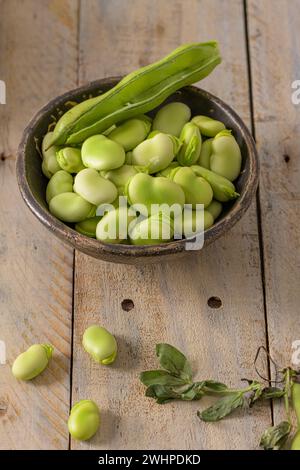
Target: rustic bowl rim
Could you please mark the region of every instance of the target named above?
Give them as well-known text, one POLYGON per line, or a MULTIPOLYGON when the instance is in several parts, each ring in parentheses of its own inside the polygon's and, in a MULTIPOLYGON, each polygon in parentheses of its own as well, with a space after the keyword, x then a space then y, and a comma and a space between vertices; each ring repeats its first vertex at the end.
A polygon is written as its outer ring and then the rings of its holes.
MULTIPOLYGON (((30 138, 37 124, 49 110, 57 108, 62 102, 70 100, 76 95, 87 93, 91 90, 118 81, 123 77, 117 77, 109 77, 93 81, 68 91, 51 100, 36 112, 24 130, 21 141, 18 148, 16 170, 18 184, 22 197, 29 208, 42 224, 62 240, 67 242, 77 249, 94 257, 108 260, 129 263, 137 258, 143 258, 164 256, 187 252, 185 248, 186 239, 176 240, 162 244, 141 246, 104 243, 92 238, 87 237, 79 233, 56 218, 39 203, 33 194, 28 182, 26 172, 26 148, 30 138)), ((234 226, 247 210, 256 192, 258 183, 259 165, 257 152, 254 140, 247 127, 237 113, 228 105, 224 101, 207 91, 195 86, 186 86, 185 90, 199 93, 222 109, 235 123, 245 142, 248 149, 249 161, 249 169, 243 192, 236 202, 224 217, 218 221, 211 227, 205 231, 205 245, 209 244, 234 226)))

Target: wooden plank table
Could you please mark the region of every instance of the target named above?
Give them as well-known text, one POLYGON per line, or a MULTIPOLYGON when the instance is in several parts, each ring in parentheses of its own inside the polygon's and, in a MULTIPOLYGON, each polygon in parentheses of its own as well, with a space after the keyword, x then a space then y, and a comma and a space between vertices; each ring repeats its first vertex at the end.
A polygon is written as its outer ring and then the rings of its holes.
MULTIPOLYGON (((157 366, 154 351, 157 342, 168 342, 185 352, 192 362, 198 378, 214 378, 236 386, 242 377, 253 377, 253 360, 258 347, 264 344, 279 363, 286 365, 291 362, 292 342, 300 338, 299 306, 300 256, 299 151, 300 107, 291 103, 291 83, 299 77, 299 46, 300 6, 298 0, 162 0, 0 0, 0 79, 7 83, 7 105, 0 105, 0 340, 6 343, 7 363, 0 366, 0 449, 255 449, 264 430, 281 412, 266 405, 249 412, 241 412, 217 424, 202 424, 196 416, 199 402, 176 403, 160 406, 145 397, 138 376, 140 371, 157 366), (49 99, 79 84, 102 77, 123 74, 158 59, 181 43, 213 39, 219 40, 224 63, 200 85, 225 100, 239 113, 255 134, 261 163, 261 183, 257 199, 241 222, 227 235, 192 258, 175 262, 138 267, 101 262, 66 247, 37 222, 22 202, 16 185, 15 170, 16 151, 22 130, 33 113, 49 99), (9 369, 16 355, 34 342, 51 342, 55 348, 55 356, 47 372, 30 383, 16 382, 9 369), (102 430, 88 443, 69 440, 66 424, 71 404, 82 398, 92 398, 102 409, 102 430), (120 355, 112 367, 106 368, 93 363, 80 346, 84 328, 93 323, 100 323, 117 335, 120 355), (212 295, 221 298, 222 308, 211 308, 207 301, 212 295), (133 307, 129 312, 122 308, 123 299, 131 299, 133 307)), ((261 367, 264 375, 275 373, 266 361, 261 367)))

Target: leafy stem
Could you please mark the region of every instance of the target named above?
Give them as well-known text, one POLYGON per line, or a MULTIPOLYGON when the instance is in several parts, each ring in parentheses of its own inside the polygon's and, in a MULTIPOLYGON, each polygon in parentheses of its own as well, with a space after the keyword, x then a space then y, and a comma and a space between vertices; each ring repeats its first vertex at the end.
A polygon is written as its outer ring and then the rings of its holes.
POLYGON ((280 370, 281 380, 275 382, 282 387, 268 386, 255 380, 242 379, 249 384, 243 388, 230 388, 223 383, 212 380, 193 381, 191 365, 185 356, 171 345, 164 343, 156 345, 156 354, 160 362, 161 369, 142 372, 139 379, 146 387, 146 396, 154 398, 160 405, 172 400, 188 401, 201 399, 205 395, 210 395, 218 397, 214 404, 206 409, 197 412, 198 417, 204 422, 213 422, 221 420, 239 408, 248 408, 253 406, 255 402, 283 397, 287 419, 265 430, 261 438, 260 444, 264 449, 273 450, 281 449, 286 442, 292 430, 290 402, 292 389, 297 372, 290 368, 280 370))

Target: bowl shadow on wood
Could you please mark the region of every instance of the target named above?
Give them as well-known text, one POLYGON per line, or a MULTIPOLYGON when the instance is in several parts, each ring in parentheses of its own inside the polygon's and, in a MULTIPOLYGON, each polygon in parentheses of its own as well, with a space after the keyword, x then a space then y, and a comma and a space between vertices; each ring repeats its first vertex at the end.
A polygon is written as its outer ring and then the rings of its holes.
MULTIPOLYGON (((65 112, 68 108, 66 102, 71 101, 79 102, 91 96, 95 96, 110 89, 119 81, 121 77, 111 77, 96 81, 84 86, 68 92, 52 100, 37 113, 24 131, 18 151, 17 168, 17 176, 19 188, 25 202, 33 213, 47 229, 62 240, 77 249, 93 257, 111 262, 133 264, 144 264, 175 259, 181 256, 186 256, 196 253, 191 250, 185 250, 186 240, 176 240, 162 244, 149 246, 119 245, 103 243, 80 234, 71 227, 55 218, 49 211, 45 198, 45 193, 47 181, 41 170, 41 159, 38 149, 50 123, 53 122, 53 116, 58 117, 60 112, 65 112)), ((258 159, 254 141, 249 131, 239 116, 226 104, 222 100, 203 90, 193 86, 189 86, 182 89, 170 96, 163 104, 173 101, 181 101, 187 104, 192 110, 192 115, 204 114, 220 120, 232 131, 240 146, 242 155, 242 172, 234 183, 241 196, 236 200, 226 204, 223 213, 213 226, 204 232, 204 248, 230 229, 244 214, 248 208, 256 192, 258 181, 258 159)), ((153 115, 159 107, 148 114, 153 115)))

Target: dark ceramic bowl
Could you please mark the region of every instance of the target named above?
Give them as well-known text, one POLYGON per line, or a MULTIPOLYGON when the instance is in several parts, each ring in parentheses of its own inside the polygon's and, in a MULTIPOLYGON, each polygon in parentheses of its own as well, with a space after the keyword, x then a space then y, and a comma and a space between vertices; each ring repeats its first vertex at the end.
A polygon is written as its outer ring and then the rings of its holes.
MULTIPOLYGON (((68 92, 52 100, 36 114, 25 130, 18 150, 17 171, 18 184, 24 201, 37 218, 54 234, 77 249, 96 258, 119 263, 142 264, 153 262, 159 262, 166 259, 170 260, 189 253, 195 253, 185 249, 186 240, 178 240, 158 245, 148 246, 119 245, 103 243, 80 234, 73 229, 50 214, 45 199, 45 192, 47 181, 41 170, 41 159, 37 149, 40 144, 49 124, 58 113, 67 109, 65 103, 69 101, 81 101, 92 95, 94 96, 111 88, 119 81, 120 77, 102 79, 68 92)), ((242 216, 248 208, 255 194, 258 182, 258 159, 254 142, 246 126, 236 113, 226 104, 216 97, 205 91, 190 85, 173 94, 167 101, 181 101, 187 104, 192 110, 192 115, 204 114, 220 120, 225 123, 226 127, 232 130, 241 148, 242 156, 242 171, 235 184, 240 195, 238 199, 231 203, 227 203, 222 214, 215 224, 205 232, 204 247, 229 230, 242 216)))

